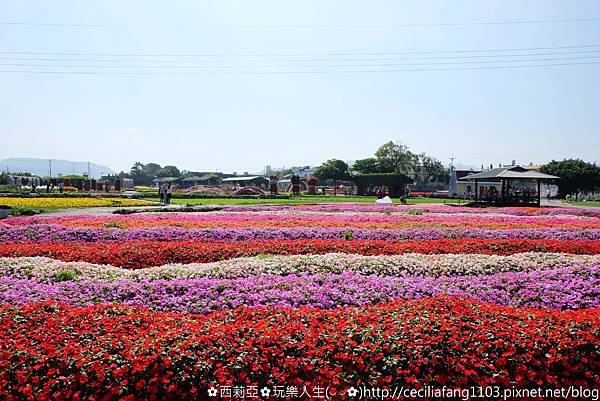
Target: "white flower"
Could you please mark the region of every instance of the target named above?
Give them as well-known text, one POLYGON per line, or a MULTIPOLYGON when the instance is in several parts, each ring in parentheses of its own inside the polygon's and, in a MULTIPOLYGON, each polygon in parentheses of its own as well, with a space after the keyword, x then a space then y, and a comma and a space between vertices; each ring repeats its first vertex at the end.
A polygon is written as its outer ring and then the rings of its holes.
POLYGON ((261 392, 261 396, 265 398, 268 398, 270 394, 270 389, 266 387, 264 387, 259 391, 261 392))
POLYGON ((358 390, 356 388, 352 387, 350 387, 347 391, 347 395, 350 397, 354 397, 358 394, 358 390))
POLYGON ((217 395, 217 389, 213 387, 212 387, 208 389, 208 396, 211 397, 216 397, 217 395))

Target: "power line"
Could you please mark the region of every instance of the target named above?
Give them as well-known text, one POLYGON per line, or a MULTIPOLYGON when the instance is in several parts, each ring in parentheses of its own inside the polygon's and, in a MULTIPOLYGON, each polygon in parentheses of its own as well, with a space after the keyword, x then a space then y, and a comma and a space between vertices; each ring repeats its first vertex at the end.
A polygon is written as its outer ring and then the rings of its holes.
POLYGON ((220 54, 216 53, 194 54, 145 54, 123 53, 97 53, 75 52, 35 52, 13 51, 0 51, 0 54, 27 55, 68 56, 118 57, 290 57, 313 56, 360 56, 383 55, 422 54, 442 54, 465 53, 486 53, 499 52, 522 51, 539 51, 565 49, 599 48, 600 44, 594 44, 590 45, 555 46, 547 47, 504 48, 498 49, 474 49, 419 51, 388 51, 366 52, 339 52, 307 53, 256 53, 220 54))
POLYGON ((440 65, 490 64, 515 63, 533 62, 554 61, 595 59, 600 58, 600 54, 593 56, 563 57, 548 58, 500 60, 457 61, 430 62, 418 63, 382 63, 360 64, 333 64, 321 65, 317 64, 297 65, 246 65, 198 66, 192 65, 176 66, 162 65, 158 66, 148 65, 84 65, 62 64, 39 64, 17 63, 0 63, 0 66, 25 67, 49 67, 72 68, 95 68, 99 69, 110 68, 153 68, 157 69, 174 68, 237 68, 301 68, 360 67, 378 67, 401 66, 440 65))
MULTIPOLYGON (((284 60, 278 59, 279 62, 326 62, 330 61, 334 62, 345 61, 378 61, 401 60, 428 60, 451 59, 467 59, 486 58, 509 57, 526 57, 543 56, 564 55, 583 54, 600 53, 600 50, 584 50, 582 51, 553 52, 510 54, 457 55, 455 56, 414 57, 356 58, 336 58, 298 59, 284 60)), ((229 59, 225 60, 211 59, 186 59, 182 60, 156 59, 128 60, 130 59, 93 59, 85 58, 81 59, 63 58, 40 58, 18 57, 0 57, 0 60, 29 61, 68 62, 125 62, 138 61, 146 63, 219 63, 228 62, 243 63, 260 61, 261 62, 266 60, 262 58, 254 59, 229 59)))
MULTIPOLYGON (((555 153, 561 151, 570 151, 584 149, 593 149, 600 146, 600 142, 596 144, 593 144, 572 146, 564 147, 564 146, 548 148, 548 149, 530 152, 518 154, 513 153, 507 154, 492 154, 490 155, 486 154, 486 157, 491 158, 519 157, 523 157, 543 155, 550 153, 555 153)), ((469 160, 481 158, 481 155, 476 156, 472 155, 460 155, 456 157, 460 159, 465 159, 469 160)))
POLYGON ((197 72, 150 72, 112 71, 108 72, 102 71, 51 71, 29 70, 0 70, 0 73, 34 74, 81 75, 165 75, 163 76, 192 75, 277 75, 300 74, 343 74, 366 73, 380 73, 413 72, 446 71, 473 70, 510 69, 525 68, 548 67, 585 65, 600 64, 600 60, 596 62, 558 63, 546 64, 539 64, 500 66, 463 67, 455 68, 440 68, 430 69, 426 68, 416 69, 397 69, 375 70, 339 70, 317 71, 268 71, 234 72, 209 71, 197 72))
POLYGON ((205 24, 97 24, 75 23, 38 22, 20 21, 0 21, 0 25, 9 26, 59 27, 68 28, 157 28, 180 29, 289 29, 321 29, 374 28, 406 28, 429 27, 449 27, 472 26, 503 25, 555 24, 564 23, 591 23, 600 22, 600 18, 573 18, 569 19, 541 19, 519 20, 489 21, 445 22, 419 23, 375 24, 221 24, 217 25, 205 24))

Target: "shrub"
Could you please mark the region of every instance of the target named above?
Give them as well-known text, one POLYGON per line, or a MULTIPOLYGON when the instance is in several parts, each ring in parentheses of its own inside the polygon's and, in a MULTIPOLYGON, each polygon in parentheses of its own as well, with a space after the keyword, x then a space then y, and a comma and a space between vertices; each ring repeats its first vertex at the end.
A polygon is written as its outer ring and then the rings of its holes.
POLYGON ((59 272, 55 276, 54 280, 58 282, 68 281, 72 281, 76 278, 73 272, 63 270, 59 272))

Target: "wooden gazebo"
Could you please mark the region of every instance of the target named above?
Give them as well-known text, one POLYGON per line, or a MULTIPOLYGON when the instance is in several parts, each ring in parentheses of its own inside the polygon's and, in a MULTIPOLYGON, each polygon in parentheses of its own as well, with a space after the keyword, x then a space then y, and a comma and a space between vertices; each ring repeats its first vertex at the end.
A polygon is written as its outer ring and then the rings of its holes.
POLYGON ((541 181, 560 178, 559 177, 542 173, 541 172, 528 170, 520 166, 512 166, 491 169, 480 173, 467 175, 458 180, 465 181, 474 182, 474 201, 477 203, 486 203, 506 205, 540 205, 540 199, 541 181), (501 188, 499 192, 495 190, 491 190, 483 195, 479 189, 479 182, 497 182, 501 183, 501 188), (524 185, 528 182, 535 184, 534 191, 524 185))

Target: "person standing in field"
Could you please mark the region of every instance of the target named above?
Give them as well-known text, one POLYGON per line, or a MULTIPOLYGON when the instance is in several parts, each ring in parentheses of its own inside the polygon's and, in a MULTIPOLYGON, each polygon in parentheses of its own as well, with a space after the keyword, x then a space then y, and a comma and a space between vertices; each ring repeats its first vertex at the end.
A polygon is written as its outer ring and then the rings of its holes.
POLYGON ((169 205, 171 200, 172 192, 172 188, 173 190, 171 183, 167 183, 166 189, 165 192, 165 205, 169 205))
POLYGON ((159 185, 159 189, 160 201, 162 205, 165 205, 166 203, 167 183, 165 182, 164 182, 160 184, 159 185))
POLYGON ((159 198, 161 205, 164 204, 164 191, 163 189, 164 183, 158 183, 158 192, 159 198))

